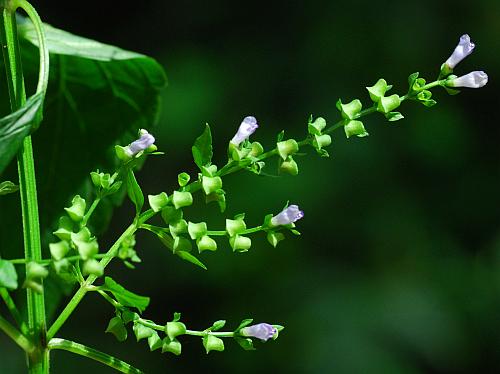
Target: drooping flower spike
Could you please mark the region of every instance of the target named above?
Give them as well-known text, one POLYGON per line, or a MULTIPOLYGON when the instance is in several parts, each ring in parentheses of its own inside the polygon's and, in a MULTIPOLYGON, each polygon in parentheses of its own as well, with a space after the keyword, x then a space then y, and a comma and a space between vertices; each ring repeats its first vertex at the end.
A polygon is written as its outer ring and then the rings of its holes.
POLYGON ((304 215, 303 211, 301 211, 297 205, 290 205, 277 215, 272 218, 270 222, 272 226, 287 225, 293 223, 302 218, 304 215))
POLYGON ((126 147, 125 151, 129 157, 135 156, 138 153, 145 150, 155 143, 155 139, 147 130, 143 129, 139 130, 140 138, 136 140, 130 144, 126 147))
POLYGON ((266 323, 261 323, 249 326, 244 328, 240 330, 240 334, 247 337, 252 337, 257 338, 265 342, 273 337, 277 333, 277 329, 271 325, 266 323))
POLYGON ((471 54, 475 47, 475 45, 470 39, 469 35, 465 34, 461 36, 458 44, 453 52, 450 57, 446 60, 445 65, 450 69, 454 69, 456 65, 462 61, 466 57, 471 54))
POLYGON ((255 117, 251 116, 248 116, 243 119, 237 132, 230 142, 235 145, 238 146, 244 141, 251 135, 255 132, 258 127, 257 121, 255 117))
POLYGON ((458 88, 460 87, 471 88, 480 88, 486 85, 488 81, 488 75, 483 71, 474 71, 465 75, 451 79, 446 82, 446 86, 458 88))

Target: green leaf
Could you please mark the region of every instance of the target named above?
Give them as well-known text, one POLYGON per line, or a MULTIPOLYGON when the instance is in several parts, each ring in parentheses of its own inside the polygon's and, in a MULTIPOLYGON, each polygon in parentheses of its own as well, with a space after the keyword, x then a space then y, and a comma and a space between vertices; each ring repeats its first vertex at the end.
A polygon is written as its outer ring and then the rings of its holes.
POLYGON ((130 199, 134 204, 136 208, 136 214, 140 214, 141 211, 144 204, 144 196, 142 191, 138 183, 132 170, 130 168, 127 173, 126 181, 127 191, 128 195, 130 199))
POLYGON ((238 332, 243 328, 249 325, 253 322, 253 319, 245 319, 241 321, 239 325, 234 331, 234 332, 238 332))
MULTIPOLYGON (((38 197, 43 247, 48 247, 49 233, 55 229, 62 210, 71 197, 78 194, 87 199, 94 190, 87 177, 89 171, 99 169, 112 173, 118 164, 113 149, 116 144, 125 145, 136 139, 137 129, 144 128, 150 131, 159 121, 160 91, 167 85, 164 69, 152 58, 67 33, 45 24, 50 56, 50 81, 44 104, 44 119, 41 128, 32 139, 36 156, 38 197)), ((18 16, 19 34, 23 67, 26 82, 36 82, 38 78, 39 53, 35 33, 31 22, 18 16)), ((0 217, 0 236, 2 240, 2 255, 16 258, 24 238, 9 225, 13 218, 3 213, 0 217)), ((124 187, 120 192, 108 197, 102 201, 92 219, 92 224, 102 232, 108 225, 113 209, 122 202, 125 191, 124 187)), ((55 311, 61 291, 61 286, 49 286, 52 281, 49 277, 45 289, 48 317, 55 311)), ((2 199, 0 211, 15 213, 18 209, 18 199, 2 199)), ((6 94, 4 60, 0 59, 0 86, 6 94)), ((12 161, 3 174, 12 180, 16 177, 16 166, 12 161)), ((3 96, 5 100, 0 100, 0 113, 10 113, 7 98, 3 96)), ((5 162, 4 154, 0 152, 0 162, 5 162)), ((0 140, 0 149, 5 145, 0 140)))
POLYGON ((198 259, 187 251, 178 251, 176 252, 175 252, 178 256, 184 260, 192 263, 204 269, 205 270, 207 270, 207 267, 198 259))
POLYGON ((18 285, 17 279, 18 279, 16 271, 14 266, 10 261, 0 259, 0 287, 4 287, 8 289, 13 289, 11 290, 17 289, 18 285))
POLYGON ((252 339, 248 338, 236 337, 234 337, 234 339, 243 349, 248 351, 253 350, 255 350, 252 339))
POLYGON ((37 114, 43 101, 43 95, 40 93, 29 98, 23 106, 18 110, 0 119, 0 174, 1 174, 16 154, 24 139, 30 132, 35 123, 39 118, 37 114))
POLYGON ((224 327, 226 323, 226 321, 224 320, 219 320, 215 322, 214 322, 211 328, 209 329, 212 331, 217 331, 224 327))
POLYGON ((128 307, 133 307, 137 308, 142 313, 147 307, 149 305, 150 299, 149 297, 141 296, 129 291, 109 277, 106 277, 104 286, 101 287, 101 289, 111 292, 115 297, 118 302, 122 305, 128 307))
POLYGON ((19 190, 19 186, 10 181, 5 181, 0 183, 0 195, 4 195, 8 194, 13 193, 19 190))
POLYGON ((196 140, 192 148, 192 153, 194 160, 196 164, 201 170, 203 166, 207 166, 210 165, 213 154, 212 145, 212 137, 209 125, 206 124, 205 130, 196 140))
POLYGON ((385 114, 386 118, 391 122, 400 120, 404 118, 404 116, 399 112, 390 112, 385 114))

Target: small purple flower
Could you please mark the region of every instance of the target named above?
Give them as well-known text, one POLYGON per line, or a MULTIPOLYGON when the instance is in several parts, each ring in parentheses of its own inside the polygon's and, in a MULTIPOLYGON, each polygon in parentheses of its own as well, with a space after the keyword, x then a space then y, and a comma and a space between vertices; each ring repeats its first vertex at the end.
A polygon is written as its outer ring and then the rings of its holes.
POLYGON ((290 205, 277 215, 272 218, 270 222, 272 226, 287 225, 293 223, 302 218, 304 215, 303 211, 301 211, 297 205, 290 205))
POLYGON ((141 129, 139 133, 140 133, 140 139, 136 140, 126 147, 126 152, 130 157, 134 156, 138 153, 145 150, 149 147, 154 144, 155 140, 155 138, 145 130, 141 129))
POLYGON ((235 145, 238 146, 244 141, 251 135, 255 132, 258 127, 257 121, 255 117, 251 116, 248 116, 243 119, 237 132, 230 142, 235 145))
POLYGON ((447 83, 448 86, 453 87, 480 88, 486 85, 488 81, 488 76, 485 72, 481 71, 474 71, 462 76, 452 79, 450 79, 447 83))
POLYGON ((458 44, 450 57, 446 60, 445 64, 452 69, 466 57, 471 54, 475 47, 475 45, 470 39, 469 35, 466 34, 461 36, 458 44))
POLYGON ((266 323, 260 323, 258 324, 249 326, 244 328, 240 330, 240 334, 247 337, 252 337, 257 338, 265 342, 266 341, 271 338, 277 333, 277 329, 271 325, 266 323))

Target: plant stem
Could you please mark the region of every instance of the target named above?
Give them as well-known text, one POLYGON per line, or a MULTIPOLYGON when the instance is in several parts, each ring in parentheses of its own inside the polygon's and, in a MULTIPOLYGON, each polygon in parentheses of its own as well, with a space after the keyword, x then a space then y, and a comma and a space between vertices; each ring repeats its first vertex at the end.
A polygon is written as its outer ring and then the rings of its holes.
MULTIPOLYGON (((34 9, 24 0, 17 1, 4 1, 2 11, 2 40, 11 107, 12 112, 16 111, 26 102, 26 98, 20 51, 17 34, 17 28, 15 14, 16 8, 20 6, 27 11, 28 15, 35 25, 40 42, 40 73, 37 92, 45 91, 47 86, 49 69, 48 52, 44 44, 45 38, 40 20, 34 9)), ((24 137, 18 156, 18 167, 24 237, 25 257, 27 261, 41 261, 41 244, 34 160, 31 136, 24 137)), ((29 355, 28 365, 30 373, 48 373, 48 354, 44 346, 46 329, 44 296, 28 288, 27 293, 28 324, 30 332, 33 337, 39 352, 29 355)))
POLYGON ((93 202, 92 204, 85 215, 84 216, 80 225, 82 228, 85 227, 89 219, 98 205, 100 201, 100 198, 96 198, 93 202))
POLYGON ((77 354, 94 360, 102 363, 123 373, 135 373, 139 374, 143 372, 127 363, 114 357, 89 347, 79 343, 63 339, 54 338, 49 341, 48 346, 48 350, 57 350, 55 349, 63 350, 77 354))
POLYGON ((25 336, 29 335, 29 331, 28 327, 25 322, 22 318, 16 306, 7 289, 3 288, 0 288, 0 295, 4 301, 12 316, 21 330, 21 331, 25 336))
MULTIPOLYGON (((236 333, 232 332, 217 332, 219 331, 214 332, 207 330, 203 331, 191 330, 186 330, 186 335, 199 336, 204 337, 202 336, 211 335, 219 337, 234 337, 236 333)), ((165 331, 165 326, 163 326, 141 318, 139 318, 136 322, 141 324, 144 326, 160 331, 165 331)))
MULTIPOLYGON (((13 264, 26 264, 28 261, 25 259, 14 259, 10 260, 7 260, 13 264)), ((55 260, 51 259, 41 259, 43 260, 35 261, 36 263, 43 265, 47 265, 53 262, 55 260)), ((69 256, 64 258, 69 261, 74 261, 81 260, 81 256, 79 255, 73 255, 75 256, 69 256)), ((103 254, 96 254, 93 258, 98 259, 103 258, 106 254, 102 253, 103 254)))
POLYGON ((4 331, 11 339, 27 353, 30 354, 35 350, 35 346, 19 331, 0 315, 0 329, 4 331))

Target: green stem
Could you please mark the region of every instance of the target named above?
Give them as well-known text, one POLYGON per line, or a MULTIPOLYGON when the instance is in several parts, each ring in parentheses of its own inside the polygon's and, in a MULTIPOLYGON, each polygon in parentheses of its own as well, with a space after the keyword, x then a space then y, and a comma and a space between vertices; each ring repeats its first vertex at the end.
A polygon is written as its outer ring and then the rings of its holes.
POLYGON ((135 373, 139 374, 143 372, 127 363, 114 357, 79 343, 63 339, 54 338, 49 341, 48 346, 48 350, 63 350, 77 354, 102 363, 123 373, 135 373))
MULTIPOLYGON (((15 12, 18 7, 23 8, 28 14, 35 26, 39 41, 40 53, 40 72, 37 93, 46 91, 48 80, 49 68, 48 51, 45 44, 45 37, 41 20, 32 6, 24 0, 16 0, 12 1, 4 0, 2 4, 2 40, 11 107, 13 112, 19 109, 26 101, 26 97, 20 51, 18 39, 15 12)), ((24 239, 25 257, 27 261, 41 261, 41 247, 35 169, 31 136, 27 136, 23 140, 18 156, 18 167, 24 239)), ((44 346, 46 329, 44 296, 27 288, 28 326, 38 348, 39 354, 29 355, 29 373, 48 373, 48 354, 44 346)))
POLYGON ((81 223, 81 227, 85 227, 89 219, 98 205, 101 199, 100 198, 96 198, 93 202, 86 214, 84 216, 81 223))
POLYGON ((30 354, 35 350, 35 346, 19 331, 0 315, 0 329, 6 333, 11 339, 27 353, 30 354))
POLYGON ((29 335, 29 331, 28 327, 25 322, 22 318, 16 306, 7 289, 3 288, 0 288, 0 295, 4 301, 12 316, 21 330, 21 331, 25 336, 29 335))
MULTIPOLYGON (((10 260, 7 260, 13 264, 25 264, 30 261, 28 261, 25 259, 14 259, 10 260)), ((81 256, 77 255, 73 255, 75 256, 70 256, 64 258, 70 262, 74 261, 81 260, 81 256)), ((43 265, 47 265, 53 262, 55 260, 51 259, 43 259, 39 261, 36 261, 37 263, 43 265)), ((107 255, 103 253, 101 254, 97 254, 93 257, 96 259, 100 259, 106 256, 107 255)))
MULTIPOLYGON (((207 330, 202 331, 192 330, 186 330, 185 335, 197 336, 201 336, 202 337, 207 335, 211 335, 219 337, 234 337, 236 333, 232 332, 214 332, 207 330)), ((141 324, 144 326, 160 331, 165 331, 165 326, 160 325, 150 321, 139 318, 136 322, 141 324)))

